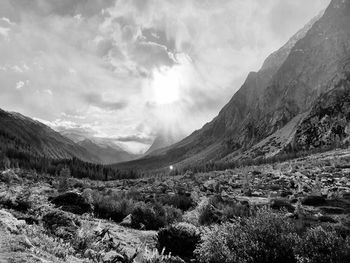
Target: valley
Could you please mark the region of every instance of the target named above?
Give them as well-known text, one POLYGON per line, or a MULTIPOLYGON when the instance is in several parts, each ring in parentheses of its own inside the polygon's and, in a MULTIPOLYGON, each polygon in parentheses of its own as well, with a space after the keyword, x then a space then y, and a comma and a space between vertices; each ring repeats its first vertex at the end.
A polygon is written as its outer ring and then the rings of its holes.
MULTIPOLYGON (((112 254, 102 248, 104 241, 98 239, 80 252, 73 244, 81 233, 87 238, 107 230, 115 245, 130 256, 137 255, 135 262, 149 262, 145 259, 147 252, 157 248, 157 226, 147 225, 147 221, 142 222, 143 226, 135 224, 135 208, 142 203, 151 208, 158 203, 163 206, 169 204, 178 208, 175 223, 184 222, 196 226, 200 231, 204 231, 206 225, 223 222, 237 216, 246 217, 258 209, 271 209, 271 213, 277 213, 301 227, 323 225, 331 225, 343 233, 350 231, 349 221, 350 207, 350 151, 346 149, 316 154, 280 163, 244 167, 231 170, 202 173, 188 172, 180 176, 163 176, 129 180, 105 181, 95 181, 84 179, 64 178, 24 171, 20 169, 11 169, 0 172, 0 203, 1 211, 6 217, 1 217, 0 228, 7 242, 12 244, 3 257, 19 250, 18 259, 26 257, 27 262, 97 262, 111 262, 105 259, 112 254), (118 205, 114 208, 111 202, 105 208, 120 214, 119 218, 112 216, 112 220, 103 219, 102 208, 96 203, 104 200, 116 200, 118 205), (47 221, 52 212, 70 222, 76 222, 70 228, 68 223, 61 224, 54 217, 47 221), (101 261, 94 261, 92 256, 86 253, 101 253, 101 261), (58 246, 57 250, 43 243, 44 240, 58 246), (36 239, 37 231, 46 238, 41 240, 36 239), (69 243, 60 243, 57 235, 69 243), (119 206, 124 202, 124 208, 119 206)), ((142 220, 146 220, 145 213, 142 220)))

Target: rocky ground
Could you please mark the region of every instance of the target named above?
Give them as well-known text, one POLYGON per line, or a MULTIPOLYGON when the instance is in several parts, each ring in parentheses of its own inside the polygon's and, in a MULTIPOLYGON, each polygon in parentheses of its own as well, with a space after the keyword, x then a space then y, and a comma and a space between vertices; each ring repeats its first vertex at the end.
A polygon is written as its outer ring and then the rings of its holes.
MULTIPOLYGON (((346 222, 350 222, 350 150, 338 150, 280 163, 247 167, 231 170, 194 174, 190 172, 180 176, 169 176, 131 180, 123 180, 104 182, 98 181, 71 179, 69 183, 74 186, 74 193, 84 196, 84 192, 97 190, 107 193, 118 193, 124 191, 132 193, 145 201, 170 197, 180 192, 185 195, 190 196, 198 205, 202 200, 217 196, 222 200, 242 203, 250 207, 267 205, 274 209, 282 209, 289 218, 303 218, 309 222, 328 222, 334 224, 340 224, 350 227, 346 222)), ((63 212, 64 204, 58 205, 60 200, 51 198, 59 196, 57 179, 47 175, 39 175, 33 172, 23 171, 18 169, 2 171, 0 178, 0 262, 92 262, 87 255, 69 253, 69 244, 62 242, 55 236, 46 235, 48 230, 55 231, 56 235, 69 235, 72 229, 92 233, 101 233, 107 229, 109 235, 127 254, 132 255, 138 248, 147 247, 151 249, 155 247, 155 231, 142 231, 121 226, 111 221, 94 218, 90 213, 75 213, 63 212), (27 209, 25 200, 30 199, 31 208, 27 209), (64 222, 63 227, 60 222, 64 222)), ((76 205, 72 203, 70 209, 84 209, 84 204, 77 201, 76 205)))

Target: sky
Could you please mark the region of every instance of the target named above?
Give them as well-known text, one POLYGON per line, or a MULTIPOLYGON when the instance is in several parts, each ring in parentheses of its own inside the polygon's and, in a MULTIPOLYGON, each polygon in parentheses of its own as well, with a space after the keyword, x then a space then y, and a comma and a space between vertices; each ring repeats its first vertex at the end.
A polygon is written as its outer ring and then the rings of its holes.
POLYGON ((284 44, 295 33, 329 4, 329 0, 134 0, 0 0, 0 109, 18 112, 41 121, 58 131, 75 130, 89 137, 109 138, 128 150, 136 153, 145 152, 159 132, 169 132, 183 136, 189 134, 214 118, 243 83, 249 72, 259 70, 265 58, 284 44))

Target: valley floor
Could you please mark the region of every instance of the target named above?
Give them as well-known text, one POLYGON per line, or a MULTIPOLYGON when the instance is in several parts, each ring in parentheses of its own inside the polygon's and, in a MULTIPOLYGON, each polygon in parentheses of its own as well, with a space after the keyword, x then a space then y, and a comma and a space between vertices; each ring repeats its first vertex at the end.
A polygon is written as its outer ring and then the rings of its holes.
MULTIPOLYGON (((198 226, 198 206, 206 200, 214 197, 219 198, 222 204, 236 202, 250 207, 266 205, 277 210, 282 208, 287 217, 303 216, 307 222, 330 222, 335 225, 340 224, 349 219, 350 211, 350 149, 344 149, 318 154, 285 162, 258 166, 244 167, 238 169, 195 174, 189 172, 180 176, 171 176, 102 182, 82 179, 69 179, 70 192, 83 193, 89 191, 96 191, 110 195, 117 194, 121 192, 132 193, 146 202, 150 200, 164 200, 180 193, 191 198, 195 202, 196 206, 184 212, 182 220, 198 226)), ((34 172, 16 169, 3 171, 0 176, 0 262, 110 262, 106 261, 93 261, 93 256, 88 256, 89 250, 71 253, 69 244, 52 235, 48 234, 44 218, 46 213, 56 213, 60 215, 62 207, 53 205, 48 197, 60 195, 57 191, 59 183, 57 179, 48 175, 38 175, 34 172), (30 199, 31 207, 27 209, 21 200, 25 197, 30 199)), ((96 218, 89 214, 79 215, 65 212, 67 222, 75 227, 74 219, 80 222, 80 231, 87 230, 91 233, 100 233, 107 229, 110 236, 123 252, 131 256, 139 249, 147 248, 151 250, 155 248, 156 231, 144 231, 122 226, 110 220, 96 218)), ((50 225, 58 234, 57 226, 57 222, 50 225)), ((95 247, 102 246, 102 240, 94 243, 95 247)), ((107 251, 102 257, 108 257, 107 251)), ((70 229, 63 229, 69 233, 70 229)))

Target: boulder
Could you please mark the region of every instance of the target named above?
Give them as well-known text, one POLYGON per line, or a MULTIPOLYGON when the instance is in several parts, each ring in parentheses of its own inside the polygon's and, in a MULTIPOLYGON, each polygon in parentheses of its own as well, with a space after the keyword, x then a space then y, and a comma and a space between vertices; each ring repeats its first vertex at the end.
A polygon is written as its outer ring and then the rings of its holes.
POLYGON ((132 221, 131 214, 130 214, 124 218, 120 224, 121 225, 127 227, 131 227, 132 223, 132 221))
POLYGON ((19 229, 21 226, 25 225, 25 221, 21 220, 17 220, 12 214, 4 210, 0 210, 0 227, 4 228, 5 230, 10 232, 13 233, 18 233, 19 229))
POLYGON ((91 203, 88 202, 81 194, 74 192, 66 192, 66 193, 59 195, 58 196, 49 198, 49 201, 54 204, 58 207, 61 207, 62 210, 76 214, 80 215, 82 214, 91 212, 93 208, 91 203))

